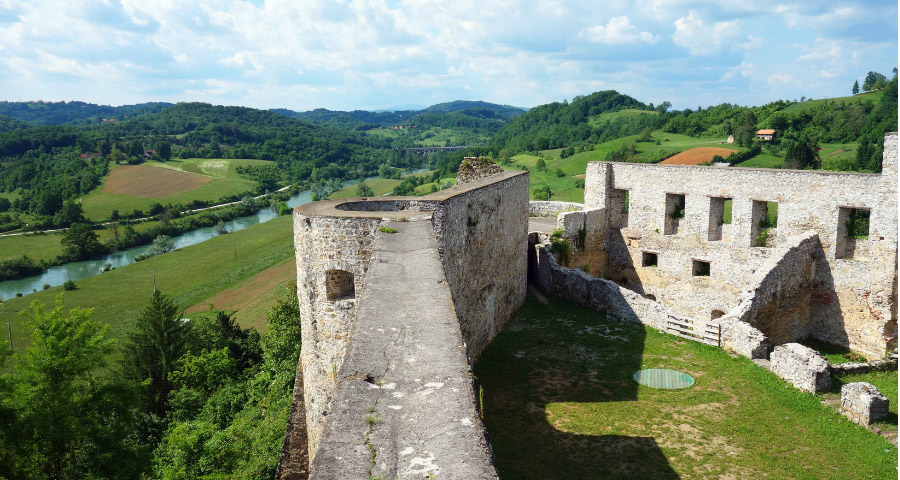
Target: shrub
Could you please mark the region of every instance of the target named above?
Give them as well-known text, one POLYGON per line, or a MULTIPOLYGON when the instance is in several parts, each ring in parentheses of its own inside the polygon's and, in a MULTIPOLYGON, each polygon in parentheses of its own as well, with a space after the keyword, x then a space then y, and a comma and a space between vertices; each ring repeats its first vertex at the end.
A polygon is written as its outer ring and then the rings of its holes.
POLYGON ((381 226, 379 230, 383 233, 392 234, 396 233, 398 231, 394 228, 385 226, 381 226))
POLYGON ((75 290, 77 289, 77 285, 73 281, 69 280, 67 280, 63 285, 64 290, 69 291, 75 290))
POLYGON ((43 290, 46 290, 52 287, 51 286, 49 283, 44 283, 42 287, 43 290))
POLYGON ((569 260, 571 247, 567 241, 563 239, 554 236, 551 240, 550 251, 558 255, 559 261, 562 264, 567 264, 569 260))

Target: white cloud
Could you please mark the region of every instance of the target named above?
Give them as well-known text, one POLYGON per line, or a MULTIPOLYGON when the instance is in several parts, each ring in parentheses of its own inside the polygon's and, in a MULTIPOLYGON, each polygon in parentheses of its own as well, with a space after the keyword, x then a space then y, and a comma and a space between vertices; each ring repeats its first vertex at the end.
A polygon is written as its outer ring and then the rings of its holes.
POLYGON ((725 48, 734 48, 743 44, 740 40, 742 22, 737 20, 717 22, 707 26, 695 11, 691 11, 688 15, 674 21, 675 31, 672 36, 673 43, 686 48, 694 55, 713 55, 725 48))
POLYGON ((592 42, 610 45, 618 45, 640 43, 652 44, 658 42, 659 36, 646 31, 641 31, 635 26, 631 24, 627 16, 612 17, 606 25, 596 25, 588 27, 581 32, 581 36, 592 42))

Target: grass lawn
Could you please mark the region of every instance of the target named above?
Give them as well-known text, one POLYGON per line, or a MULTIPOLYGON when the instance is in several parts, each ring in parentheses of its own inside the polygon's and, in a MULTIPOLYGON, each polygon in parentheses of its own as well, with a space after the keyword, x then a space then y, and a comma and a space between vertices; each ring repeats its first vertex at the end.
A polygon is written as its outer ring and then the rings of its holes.
MULTIPOLYGON (((103 193, 103 185, 83 197, 81 201, 86 217, 94 221, 107 220, 112 210, 117 210, 121 213, 129 212, 136 209, 146 211, 152 203, 157 202, 164 205, 169 203, 176 204, 187 204, 194 200, 215 201, 224 196, 252 192, 255 185, 254 181, 237 177, 236 173, 229 173, 235 166, 223 166, 219 169, 222 176, 216 176, 204 185, 189 191, 158 199, 132 195, 121 194, 103 193)), ((167 162, 163 165, 156 162, 148 162, 145 164, 160 166, 164 168, 173 168, 178 165, 174 162, 167 162)), ((228 162, 234 160, 215 160, 221 162, 228 162)), ((197 159, 208 162, 212 160, 197 159)), ((248 162, 246 159, 238 162, 248 162)))
MULTIPOLYGON (((108 324, 110 337, 122 340, 130 330, 135 316, 146 304, 152 293, 152 281, 151 272, 155 272, 157 288, 173 298, 180 308, 187 308, 268 268, 286 261, 294 256, 291 232, 291 216, 282 216, 271 221, 225 235, 215 237, 202 243, 158 256, 90 278, 77 281, 78 290, 65 292, 65 305, 67 309, 77 306, 94 308, 93 319, 108 324)), ((32 301, 39 301, 50 307, 63 287, 54 287, 22 298, 14 298, 0 304, 0 324, 11 322, 15 349, 23 348, 28 342, 29 329, 24 325, 24 317, 17 313, 27 308, 32 301)), ((254 325, 256 320, 244 319, 245 325, 254 325)))
POLYGON ((831 479, 896 478, 897 448, 883 438, 847 421, 820 397, 798 391, 767 370, 744 358, 733 357, 719 349, 607 318, 602 314, 554 299, 546 306, 529 297, 515 318, 484 352, 474 368, 483 401, 483 411, 501 479, 577 478, 732 479, 756 478, 831 479), (631 376, 641 368, 671 368, 691 374, 697 383, 685 390, 658 390, 638 385, 631 376))
POLYGON ((793 113, 812 109, 823 106, 826 102, 830 103, 839 102, 849 103, 856 102, 863 102, 868 99, 875 105, 880 104, 883 91, 876 91, 845 97, 841 97, 825 99, 811 100, 796 103, 784 109, 783 111, 793 113))
POLYGON ((51 260, 62 253, 61 238, 61 234, 52 233, 45 234, 20 235, 0 238, 0 261, 3 261, 27 255, 34 260, 51 260))

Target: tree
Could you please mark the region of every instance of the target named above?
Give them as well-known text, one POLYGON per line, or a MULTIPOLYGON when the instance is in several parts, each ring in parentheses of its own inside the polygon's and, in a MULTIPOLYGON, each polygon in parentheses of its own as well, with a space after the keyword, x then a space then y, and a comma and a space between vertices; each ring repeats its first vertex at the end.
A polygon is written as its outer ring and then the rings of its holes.
POLYGON ((166 235, 158 235, 154 240, 150 250, 152 253, 159 254, 166 253, 170 251, 174 248, 174 240, 166 235))
POLYGON ((139 382, 144 382, 145 411, 164 418, 167 412, 166 405, 172 386, 168 375, 178 368, 181 357, 187 352, 191 335, 191 324, 182 320, 176 305, 172 300, 157 290, 153 292, 150 302, 141 312, 135 321, 134 332, 130 335, 128 344, 124 350, 123 369, 126 378, 139 382))
POLYGON ((360 182, 356 190, 356 195, 360 197, 369 197, 374 196, 374 192, 372 190, 366 183, 360 182))
POLYGON ((555 173, 558 178, 561 178, 565 176, 566 175, 564 171, 560 168, 558 168, 555 173))
POLYGON ((504 148, 499 151, 499 157, 502 164, 506 165, 510 163, 511 159, 511 154, 509 150, 510 149, 504 148))
POLYGON ((545 186, 543 187, 538 187, 533 190, 533 198, 536 200, 545 200, 549 201, 553 194, 549 187, 545 186))
POLYGON ((218 235, 223 235, 227 233, 228 233, 225 225, 223 220, 220 219, 218 223, 214 226, 214 232, 218 235))
POLYGON ((852 94, 855 95, 859 94, 860 90, 860 88, 858 80, 855 80, 853 85, 852 88, 852 94))
POLYGON ((818 142, 814 139, 803 137, 799 141, 793 142, 787 147, 784 164, 785 168, 794 169, 821 169, 821 162, 818 155, 818 142))
POLYGON ((546 163, 544 159, 542 158, 538 158, 538 159, 535 166, 538 171, 543 171, 546 167, 546 163))
POLYGON ((863 91, 867 92, 879 89, 883 87, 887 80, 884 75, 873 71, 869 71, 865 79, 862 87, 863 91))
POLYGON ((92 309, 73 308, 65 315, 62 294, 57 297, 54 309, 48 312, 39 301, 32 302, 28 323, 32 330, 32 344, 27 350, 16 355, 18 362, 13 374, 4 375, 0 384, 10 385, 11 396, 0 396, 0 415, 5 411, 12 417, 0 423, 0 437, 17 438, 10 446, 13 455, 7 460, 0 451, 0 472, 12 478, 43 478, 54 479, 139 477, 146 460, 134 440, 138 399, 134 385, 96 377, 97 373, 106 367, 106 355, 113 350, 113 340, 106 338, 107 326, 91 320, 92 309))
POLYGON ((72 200, 66 200, 63 204, 61 209, 54 215, 54 223, 59 226, 66 227, 78 222, 85 222, 82 205, 72 200))
POLYGON ((159 157, 164 161, 170 160, 172 156, 172 151, 170 143, 166 141, 160 141, 156 143, 156 152, 159 157))
POLYGON ((61 243, 63 246, 63 255, 66 259, 73 260, 85 259, 103 252, 103 247, 100 243, 97 235, 89 224, 83 223, 75 223, 63 233, 61 243))

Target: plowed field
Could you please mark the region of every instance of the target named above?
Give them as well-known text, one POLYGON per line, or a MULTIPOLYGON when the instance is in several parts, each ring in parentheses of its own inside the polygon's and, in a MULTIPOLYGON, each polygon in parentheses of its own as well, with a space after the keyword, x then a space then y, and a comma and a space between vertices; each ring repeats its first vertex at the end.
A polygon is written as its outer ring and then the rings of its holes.
POLYGON ((712 147, 697 147, 677 154, 661 162, 662 164, 673 165, 696 165, 702 163, 711 161, 714 155, 718 155, 724 158, 737 151, 732 149, 712 147))
POLYGON ((119 166, 111 171, 101 192, 106 193, 123 194, 153 198, 164 198, 176 194, 192 190, 209 182, 212 177, 163 168, 139 165, 135 166, 119 166))

